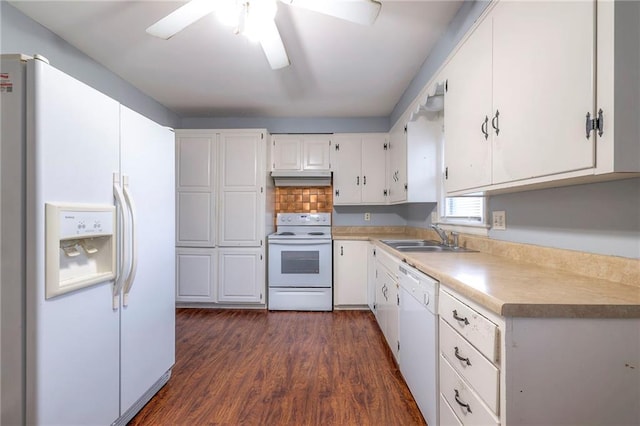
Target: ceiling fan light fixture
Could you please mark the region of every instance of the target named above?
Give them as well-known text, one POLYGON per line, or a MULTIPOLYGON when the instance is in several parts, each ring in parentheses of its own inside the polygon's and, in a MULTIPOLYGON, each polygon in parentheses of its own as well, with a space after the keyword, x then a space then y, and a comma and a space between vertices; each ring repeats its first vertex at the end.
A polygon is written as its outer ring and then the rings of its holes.
POLYGON ((241 5, 235 0, 219 0, 214 13, 219 22, 226 26, 231 27, 238 27, 239 23, 240 16, 241 10, 241 5))
MULTIPOLYGON (((169 38, 209 13, 214 11, 220 21, 235 28, 235 33, 244 35, 251 39, 259 42, 272 69, 279 69, 291 65, 282 39, 275 22, 275 17, 277 10, 276 0, 191 0, 145 30, 150 34, 165 39, 169 38)), ((364 25, 372 25, 380 14, 381 2, 377 0, 279 0, 284 3, 364 25)))
POLYGON ((273 29, 271 27, 273 24, 277 9, 276 4, 274 0, 254 0, 246 3, 245 13, 242 31, 242 34, 252 41, 258 42, 273 29))

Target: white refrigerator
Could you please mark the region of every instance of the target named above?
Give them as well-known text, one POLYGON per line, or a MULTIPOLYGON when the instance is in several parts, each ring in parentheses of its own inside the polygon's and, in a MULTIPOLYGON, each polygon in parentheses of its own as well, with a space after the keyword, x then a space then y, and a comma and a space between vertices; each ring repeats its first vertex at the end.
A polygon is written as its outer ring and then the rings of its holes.
POLYGON ((67 425, 125 425, 169 379, 175 359, 175 255, 174 133, 49 65, 45 59, 3 54, 0 73, 2 129, 1 174, 2 198, 1 223, 2 291, 0 296, 2 328, 2 424, 67 425))

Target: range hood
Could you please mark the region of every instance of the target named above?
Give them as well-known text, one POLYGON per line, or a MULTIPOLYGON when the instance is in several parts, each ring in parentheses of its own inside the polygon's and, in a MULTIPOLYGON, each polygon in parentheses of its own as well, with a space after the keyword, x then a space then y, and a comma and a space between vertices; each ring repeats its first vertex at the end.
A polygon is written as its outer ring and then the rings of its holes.
POLYGON ((274 180, 275 186, 306 186, 310 187, 327 186, 331 186, 331 172, 327 171, 305 170, 307 171, 272 171, 271 175, 274 180))

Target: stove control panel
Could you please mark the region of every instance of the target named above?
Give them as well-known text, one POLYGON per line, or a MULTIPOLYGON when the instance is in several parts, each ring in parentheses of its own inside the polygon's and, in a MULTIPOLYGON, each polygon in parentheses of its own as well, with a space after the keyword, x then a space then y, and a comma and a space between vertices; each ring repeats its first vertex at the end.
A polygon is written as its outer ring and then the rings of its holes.
POLYGON ((277 225, 287 225, 310 226, 326 226, 331 225, 331 213, 277 213, 277 225))

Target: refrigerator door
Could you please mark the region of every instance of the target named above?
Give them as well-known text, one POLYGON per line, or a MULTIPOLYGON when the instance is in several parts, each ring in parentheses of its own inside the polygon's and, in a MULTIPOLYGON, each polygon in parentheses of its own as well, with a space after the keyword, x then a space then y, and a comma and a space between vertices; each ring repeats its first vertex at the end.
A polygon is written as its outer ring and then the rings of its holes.
POLYGON ((27 326, 26 349, 27 424, 111 424, 119 415, 119 311, 112 308, 112 280, 45 300, 45 202, 55 202, 112 205, 112 173, 119 168, 119 103, 39 60, 31 60, 27 66, 27 191, 26 322, 27 326))
POLYGON ((132 246, 133 279, 129 285, 126 279, 123 291, 125 304, 121 309, 121 414, 125 416, 132 406, 136 412, 158 389, 148 392, 175 363, 175 226, 174 137, 173 132, 121 105, 120 111, 121 125, 121 149, 122 181, 134 206, 133 228, 134 240, 127 238, 126 243, 132 246))

